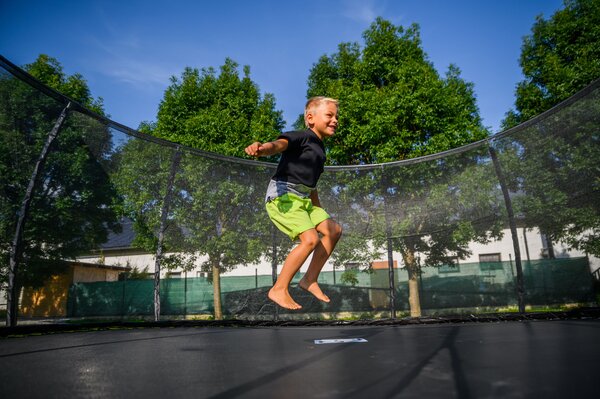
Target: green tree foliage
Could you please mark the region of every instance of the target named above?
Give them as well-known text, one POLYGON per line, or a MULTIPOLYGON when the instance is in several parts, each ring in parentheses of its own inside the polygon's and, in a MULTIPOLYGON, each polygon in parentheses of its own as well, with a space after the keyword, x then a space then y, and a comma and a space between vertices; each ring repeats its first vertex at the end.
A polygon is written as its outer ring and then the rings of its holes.
POLYGON ((240 79, 237 63, 227 58, 217 77, 215 68, 202 69, 186 68, 179 79, 173 76, 171 84, 167 89, 159 107, 154 135, 194 148, 230 156, 240 156, 244 154, 244 148, 253 140, 265 142, 274 139, 284 126, 281 111, 275 111, 275 100, 273 95, 267 93, 261 98, 258 87, 250 78, 250 70, 248 66, 244 66, 244 76, 240 79))
MULTIPOLYGON (((110 133, 108 129, 90 118, 77 113, 70 113, 52 148, 49 157, 41 174, 38 189, 34 194, 28 218, 23 235, 23 260, 17 275, 18 286, 37 286, 42 284, 49 275, 61 272, 62 259, 72 259, 81 252, 97 246, 106 240, 108 229, 118 230, 114 208, 116 202, 116 193, 110 182, 102 164, 110 148, 110 133)), ((47 137, 65 104, 61 104, 6 73, 1 73, 0 78, 0 212, 0 270, 4 280, 7 274, 9 249, 15 232, 19 209, 36 160, 47 137)), ((59 61, 42 54, 34 63, 25 66, 26 70, 43 83, 55 89, 102 114, 102 101, 91 97, 87 84, 81 75, 65 75, 59 61)))
MULTIPOLYGON (((553 242, 562 241, 573 247, 598 256, 600 252, 600 177, 596 164, 600 155, 597 129, 599 109, 596 91, 541 118, 536 124, 524 125, 511 136, 514 140, 502 142, 504 167, 510 172, 512 191, 522 194, 516 198, 516 207, 528 228, 538 227, 553 242)), ((529 36, 524 37, 520 62, 525 79, 517 85, 515 109, 508 112, 503 124, 504 128, 510 128, 545 112, 585 87, 600 76, 600 0, 565 0, 564 7, 546 20, 538 16, 529 36)))
MULTIPOLYGON (((111 173, 114 183, 122 199, 124 214, 133 221, 133 227, 136 234, 132 246, 143 249, 151 253, 155 253, 158 243, 157 234, 159 228, 161 215, 161 207, 166 194, 168 178, 173 160, 174 149, 143 140, 132 138, 113 156, 113 163, 114 169, 111 173)), ((170 240, 164 245, 167 251, 176 250, 175 240, 170 240)))
POLYGON ((565 0, 564 7, 547 20, 539 16, 532 28, 531 34, 525 37, 522 45, 520 63, 525 79, 517 84, 515 110, 509 111, 503 123, 504 128, 512 127, 544 112, 582 89, 600 76, 600 0, 565 0))
POLYGON ((146 280, 150 277, 149 276, 148 266, 146 266, 142 269, 141 269, 136 266, 134 266, 130 271, 121 273, 119 276, 119 280, 146 280))
POLYGON ((361 49, 357 43, 343 43, 338 46, 338 52, 330 56, 322 56, 312 69, 308 81, 307 96, 326 95, 339 99, 341 104, 339 126, 335 136, 328 142, 328 162, 339 165, 377 163, 407 159, 451 149, 486 137, 488 133, 481 123, 472 84, 462 80, 458 67, 450 65, 444 78, 440 77, 422 49, 418 25, 413 25, 406 29, 379 18, 364 33, 365 46, 361 49))
POLYGON ((86 81, 81 74, 66 75, 61 65, 58 60, 47 55, 41 54, 34 63, 28 64, 24 68, 27 72, 46 85, 69 97, 85 107, 101 115, 106 116, 104 109, 103 100, 101 97, 93 98, 86 81))
MULTIPOLYGON (((597 160, 600 156, 600 138, 598 134, 598 127, 600 123, 600 91, 597 84, 594 90, 572 103, 553 110, 550 114, 546 114, 534 124, 525 124, 497 142, 500 152, 500 160, 507 173, 511 191, 515 193, 514 204, 516 212, 524 225, 528 228, 538 228, 549 238, 551 250, 552 242, 562 242, 571 247, 596 256, 600 256, 600 173, 597 160)), ((549 251, 548 256, 552 258, 556 255, 549 251)))
MULTIPOLYGON (((244 67, 244 78, 239 78, 238 65, 228 58, 217 76, 215 70, 186 68, 179 79, 173 78, 160 105, 156 123, 142 123, 141 128, 147 133, 200 150, 221 154, 200 156, 186 149, 174 185, 174 192, 165 240, 165 250, 181 252, 188 261, 196 261, 201 254, 205 256, 204 268, 211 273, 214 288, 215 318, 222 318, 220 274, 238 265, 257 262, 263 254, 268 258, 273 255, 273 242, 263 207, 264 188, 272 171, 254 172, 255 167, 231 162, 224 170, 222 155, 242 156, 245 147, 254 140, 267 141, 276 138, 283 127, 281 112, 275 110, 274 96, 267 94, 261 98, 258 88, 250 78, 249 67, 244 67), (264 186, 255 184, 258 175, 264 186)), ((155 154, 162 151, 147 143, 133 143, 124 146, 122 164, 118 172, 119 187, 125 198, 128 214, 134 220, 139 242, 146 248, 155 246, 161 204, 165 194, 165 177, 169 171, 170 156, 155 154)))

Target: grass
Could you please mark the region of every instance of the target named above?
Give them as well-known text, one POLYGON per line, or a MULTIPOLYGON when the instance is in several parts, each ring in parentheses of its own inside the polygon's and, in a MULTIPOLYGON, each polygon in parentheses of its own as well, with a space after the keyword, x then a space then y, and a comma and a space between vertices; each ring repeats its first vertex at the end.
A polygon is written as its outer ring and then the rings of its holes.
POLYGON ((143 323, 147 321, 146 319, 138 317, 132 317, 130 318, 93 318, 75 319, 71 319, 65 320, 65 323, 70 324, 75 324, 79 325, 84 324, 107 323, 117 322, 138 323, 143 323))
MULTIPOLYGON (((552 312, 563 312, 587 306, 585 304, 577 303, 569 303, 567 304, 559 304, 551 306, 546 305, 542 306, 534 306, 528 305, 525 307, 525 311, 534 313, 537 312, 543 313, 552 312)), ((497 311, 499 313, 515 313, 519 312, 518 306, 507 306, 509 307, 498 308, 497 311)))

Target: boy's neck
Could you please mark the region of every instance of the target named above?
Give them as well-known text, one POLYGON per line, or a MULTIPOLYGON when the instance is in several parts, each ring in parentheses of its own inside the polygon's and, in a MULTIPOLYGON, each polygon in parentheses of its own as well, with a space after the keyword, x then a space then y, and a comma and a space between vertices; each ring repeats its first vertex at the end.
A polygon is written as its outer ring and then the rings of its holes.
POLYGON ((314 129, 309 127, 308 129, 312 132, 322 141, 323 141, 323 137, 320 137, 322 136, 318 134, 314 129))

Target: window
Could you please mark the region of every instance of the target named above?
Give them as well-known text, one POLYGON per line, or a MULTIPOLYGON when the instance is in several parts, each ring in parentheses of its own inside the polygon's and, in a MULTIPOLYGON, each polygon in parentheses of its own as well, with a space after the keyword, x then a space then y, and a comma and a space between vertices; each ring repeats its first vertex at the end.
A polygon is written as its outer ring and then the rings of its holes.
POLYGON ((501 261, 501 253, 491 253, 489 254, 480 254, 479 257, 480 267, 481 271, 486 271, 501 270, 503 269, 503 265, 501 261))
POLYGON ((499 253, 492 253, 490 254, 480 254, 479 257, 479 261, 480 263, 495 262, 501 262, 501 254, 499 253))

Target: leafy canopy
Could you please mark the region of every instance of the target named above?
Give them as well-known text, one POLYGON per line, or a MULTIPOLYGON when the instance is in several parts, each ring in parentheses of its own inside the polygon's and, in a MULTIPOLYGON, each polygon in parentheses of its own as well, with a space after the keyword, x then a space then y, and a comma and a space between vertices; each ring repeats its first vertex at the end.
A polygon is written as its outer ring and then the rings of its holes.
MULTIPOLYGON (((418 25, 414 24, 407 28, 395 25, 379 17, 363 35, 365 43, 362 49, 358 43, 341 43, 338 47, 338 52, 329 56, 323 55, 313 67, 309 75, 307 96, 326 95, 340 100, 339 128, 334 137, 328 141, 328 160, 332 165, 379 163, 407 159, 451 149, 486 137, 488 133, 481 123, 472 84, 464 81, 457 66, 450 65, 444 77, 440 76, 421 47, 418 25)), ((301 124, 302 117, 295 124, 301 124)))
POLYGON ((160 103, 154 135, 194 148, 225 155, 236 156, 244 155, 243 149, 252 141, 268 141, 274 139, 284 126, 281 111, 275 110, 275 98, 270 94, 260 95, 258 87, 250 78, 250 70, 248 66, 243 67, 244 76, 240 78, 237 63, 228 58, 220 68, 218 77, 213 67, 200 70, 193 68, 186 68, 179 79, 174 76, 160 103))
POLYGON ((515 105, 517 109, 509 111, 503 123, 503 128, 509 128, 540 114, 579 91, 600 76, 600 0, 565 0, 564 7, 547 20, 539 16, 533 26, 530 34, 524 38, 520 60, 522 71, 525 78, 517 84, 515 105))
MULTIPOLYGON (((23 234, 23 261, 18 273, 18 280, 20 285, 39 285, 50 275, 59 273, 63 259, 72 259, 83 251, 93 248, 107 239, 108 229, 117 230, 115 207, 117 200, 116 193, 101 163, 110 149, 111 134, 108 128, 89 118, 72 111, 67 118, 54 143, 45 165, 39 176, 40 183, 33 195, 30 210, 23 234)), ((15 231, 18 214, 33 168, 48 134, 54 125, 64 106, 8 74, 1 74, 0 80, 0 211, 2 216, 0 224, 0 276, 5 279, 8 266, 8 254, 15 231)), ((82 104, 103 113, 102 101, 91 97, 87 84, 81 75, 66 76, 59 62, 55 59, 41 54, 34 63, 25 66, 26 70, 43 83, 58 90, 82 104)))

